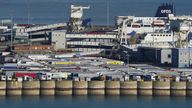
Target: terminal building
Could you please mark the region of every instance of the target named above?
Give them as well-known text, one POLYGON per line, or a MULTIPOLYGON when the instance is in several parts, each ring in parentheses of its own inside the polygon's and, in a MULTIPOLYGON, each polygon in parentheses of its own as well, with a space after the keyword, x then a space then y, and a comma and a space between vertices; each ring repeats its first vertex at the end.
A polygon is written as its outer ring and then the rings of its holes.
POLYGON ((51 43, 54 48, 55 51, 56 49, 56 51, 60 49, 65 49, 66 47, 66 31, 58 30, 59 31, 55 31, 51 32, 51 40, 50 38, 51 43))
POLYGON ((138 51, 124 50, 120 50, 120 52, 119 52, 122 57, 122 59, 126 61, 129 60, 129 62, 134 63, 132 62, 147 63, 151 63, 157 65, 169 67, 178 68, 191 68, 192 66, 192 48, 154 48, 144 47, 140 47, 136 50, 138 51))
POLYGON ((173 49, 172 50, 172 63, 173 67, 183 68, 187 67, 191 68, 192 66, 192 48, 175 48, 173 49))

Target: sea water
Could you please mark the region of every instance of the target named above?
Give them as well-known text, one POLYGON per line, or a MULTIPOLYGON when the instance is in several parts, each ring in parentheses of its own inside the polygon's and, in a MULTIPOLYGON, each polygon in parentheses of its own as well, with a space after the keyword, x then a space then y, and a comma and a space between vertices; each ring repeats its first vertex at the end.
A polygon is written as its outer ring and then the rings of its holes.
POLYGON ((14 96, 10 97, 0 97, 0 108, 191 108, 192 104, 192 98, 190 97, 174 97, 164 96, 160 97, 150 96, 58 96, 53 96, 43 97, 35 96, 21 97, 14 96))

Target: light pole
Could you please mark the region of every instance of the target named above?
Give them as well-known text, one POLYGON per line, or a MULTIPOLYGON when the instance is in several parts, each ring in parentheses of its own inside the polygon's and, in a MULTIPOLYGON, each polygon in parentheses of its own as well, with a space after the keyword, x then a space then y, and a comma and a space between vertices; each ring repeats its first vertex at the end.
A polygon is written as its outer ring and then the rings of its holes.
POLYGON ((188 58, 189 62, 188 60, 189 66, 189 68, 191 68, 190 59, 191 61, 191 56, 190 52, 191 44, 190 46, 191 35, 190 37, 191 33, 190 30, 191 32, 191 22, 189 22, 189 31, 187 36, 187 40, 188 54, 188 58))
POLYGON ((109 29, 109 2, 111 1, 107 0, 107 26, 109 29))
MULTIPOLYGON (((27 12, 28 10, 27 15, 28 19, 27 17, 28 23, 28 27, 31 27, 29 26, 30 24, 30 2, 31 1, 27 0, 27 12)), ((29 52, 31 55, 32 50, 31 52, 32 48, 32 44, 30 31, 29 30, 28 34, 29 48, 29 52)))
POLYGON ((129 74, 129 54, 127 52, 127 60, 128 72, 129 74))
POLYGON ((10 42, 11 40, 10 45, 10 49, 12 53, 13 47, 13 17, 11 13, 11 38, 10 42))

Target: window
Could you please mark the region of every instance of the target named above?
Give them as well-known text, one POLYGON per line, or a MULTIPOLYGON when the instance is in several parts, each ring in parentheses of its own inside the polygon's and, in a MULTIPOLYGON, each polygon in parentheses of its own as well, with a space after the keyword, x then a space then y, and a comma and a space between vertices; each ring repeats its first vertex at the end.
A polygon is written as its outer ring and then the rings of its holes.
POLYGON ((172 55, 168 54, 168 58, 171 58, 171 56, 172 55))

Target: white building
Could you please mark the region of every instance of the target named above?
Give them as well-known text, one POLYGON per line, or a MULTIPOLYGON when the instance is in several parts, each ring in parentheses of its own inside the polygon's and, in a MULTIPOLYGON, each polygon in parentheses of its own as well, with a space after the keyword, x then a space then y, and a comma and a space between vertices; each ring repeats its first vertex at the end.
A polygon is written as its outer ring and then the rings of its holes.
POLYGON ((178 37, 173 35, 173 33, 172 32, 168 33, 159 33, 153 32, 155 33, 147 33, 145 37, 143 38, 145 39, 140 42, 142 43, 146 43, 161 42, 173 42, 178 41, 178 37))
POLYGON ((57 30, 59 31, 53 31, 51 34, 51 42, 54 47, 55 50, 64 49, 66 48, 66 31, 62 30, 57 30))

